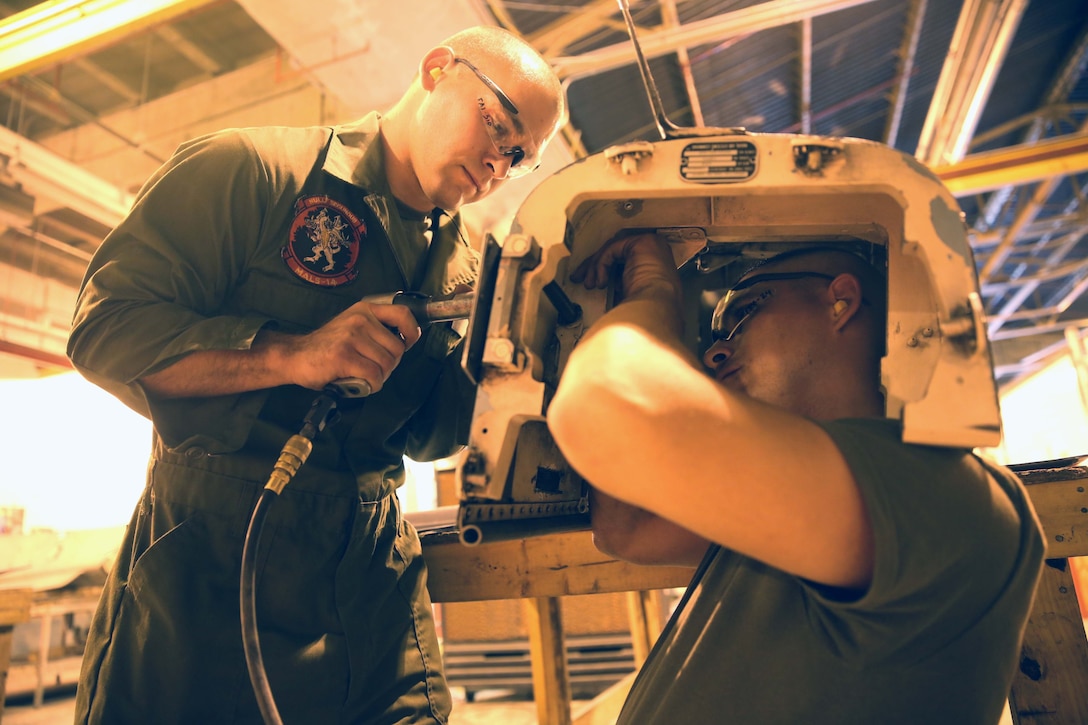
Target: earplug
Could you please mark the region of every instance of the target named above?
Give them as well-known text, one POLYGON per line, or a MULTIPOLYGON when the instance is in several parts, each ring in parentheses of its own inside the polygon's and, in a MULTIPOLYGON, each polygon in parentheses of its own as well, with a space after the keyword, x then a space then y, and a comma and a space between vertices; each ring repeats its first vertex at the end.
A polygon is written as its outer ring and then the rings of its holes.
POLYGON ((442 69, 438 67, 430 69, 429 74, 433 80, 437 80, 442 73, 442 69))
POLYGON ((849 304, 844 300, 837 300, 833 306, 833 311, 836 316, 841 315, 845 311, 849 304))

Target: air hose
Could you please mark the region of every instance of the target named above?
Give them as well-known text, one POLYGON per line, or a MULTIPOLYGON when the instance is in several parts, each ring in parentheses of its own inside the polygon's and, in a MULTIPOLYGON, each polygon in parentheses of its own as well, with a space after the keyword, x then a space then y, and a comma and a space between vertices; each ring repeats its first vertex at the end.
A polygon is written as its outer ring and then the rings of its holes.
MULTIPOLYGON (((328 424, 335 422, 338 415, 336 408, 341 399, 367 397, 372 391, 368 382, 360 378, 344 378, 333 381, 313 402, 298 433, 292 436, 283 447, 252 514, 243 545, 240 588, 240 609, 243 646, 249 678, 265 725, 283 725, 270 688, 261 652, 256 617, 256 559, 264 524, 272 504, 309 457, 314 439, 328 424)), ((363 300, 373 303, 400 304, 408 307, 421 327, 437 322, 465 319, 470 316, 475 298, 473 293, 462 293, 445 300, 434 300, 423 294, 412 292, 398 292, 393 294, 368 297, 363 300)))
POLYGON ((256 559, 264 523, 272 504, 308 458, 314 437, 338 415, 336 408, 338 397, 335 392, 325 391, 314 400, 299 432, 287 441, 259 498, 251 518, 244 542, 241 568, 240 605, 243 646, 249 676, 263 720, 268 725, 283 725, 270 688, 262 658, 256 619, 256 559))

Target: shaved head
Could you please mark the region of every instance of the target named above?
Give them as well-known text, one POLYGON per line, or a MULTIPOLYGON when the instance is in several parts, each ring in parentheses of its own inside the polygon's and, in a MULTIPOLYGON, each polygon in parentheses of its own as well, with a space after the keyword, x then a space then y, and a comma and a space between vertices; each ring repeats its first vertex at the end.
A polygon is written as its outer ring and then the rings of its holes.
POLYGON ((550 91, 556 105, 555 112, 558 127, 565 121, 567 111, 564 92, 558 78, 546 59, 520 37, 504 29, 490 26, 479 26, 460 31, 446 39, 442 44, 452 49, 457 55, 468 59, 477 65, 491 69, 501 68, 508 73, 508 77, 519 82, 527 83, 550 91))

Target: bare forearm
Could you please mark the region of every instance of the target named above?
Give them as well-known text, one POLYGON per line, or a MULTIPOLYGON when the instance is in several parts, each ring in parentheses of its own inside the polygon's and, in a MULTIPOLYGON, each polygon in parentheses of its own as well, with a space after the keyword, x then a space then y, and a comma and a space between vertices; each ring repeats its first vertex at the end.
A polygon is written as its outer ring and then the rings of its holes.
POLYGON ((166 398, 225 395, 274 387, 293 383, 287 350, 296 343, 297 338, 277 332, 261 331, 249 349, 215 350, 197 351, 179 359, 168 367, 140 378, 142 385, 151 392, 166 398))
POLYGON ((250 349, 204 350, 192 353, 163 369, 142 377, 139 381, 150 391, 163 397, 180 397, 223 395, 294 384, 317 391, 339 378, 358 378, 365 381, 374 393, 379 391, 404 354, 420 337, 420 330, 407 306, 392 304, 377 304, 359 301, 316 330, 304 335, 292 335, 265 329, 258 333, 250 349))

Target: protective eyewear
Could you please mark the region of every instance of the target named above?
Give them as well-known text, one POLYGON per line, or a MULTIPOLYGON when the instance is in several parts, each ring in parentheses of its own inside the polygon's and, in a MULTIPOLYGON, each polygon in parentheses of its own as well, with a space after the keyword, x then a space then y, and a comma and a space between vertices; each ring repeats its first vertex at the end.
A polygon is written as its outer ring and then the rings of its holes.
POLYGON ((743 325, 760 309, 760 305, 773 294, 773 290, 767 290, 743 304, 737 304, 738 293, 765 282, 811 278, 834 280, 835 276, 813 272, 783 272, 752 275, 740 281, 721 298, 715 308, 711 323, 711 335, 714 342, 731 342, 739 333, 743 325))
POLYGON ((540 164, 540 151, 539 146, 517 118, 519 111, 517 107, 499 86, 472 63, 464 58, 455 57, 454 61, 467 67, 493 94, 500 104, 501 108, 494 108, 482 97, 477 99, 478 106, 485 129, 494 147, 501 155, 510 159, 510 165, 505 178, 514 178, 526 175, 537 169, 540 164), (528 136, 531 143, 530 151, 521 145, 513 145, 508 142, 516 132, 528 136))

